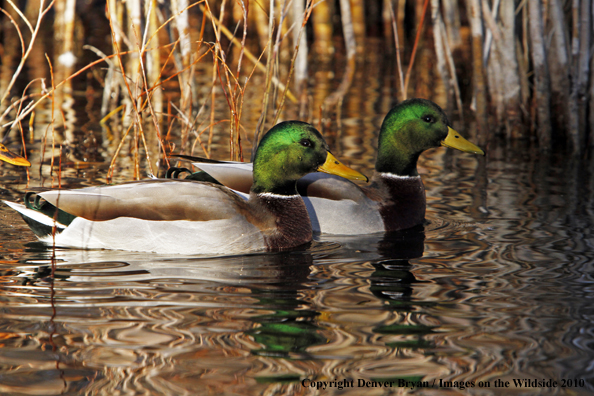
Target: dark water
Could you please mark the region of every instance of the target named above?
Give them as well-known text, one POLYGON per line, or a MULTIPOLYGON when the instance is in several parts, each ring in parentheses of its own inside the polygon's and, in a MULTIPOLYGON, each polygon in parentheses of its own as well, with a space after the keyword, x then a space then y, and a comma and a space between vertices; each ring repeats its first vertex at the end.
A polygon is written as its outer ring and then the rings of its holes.
MULTIPOLYGON (((315 394, 315 381, 353 380, 352 386, 338 390, 338 382, 319 394, 389 394, 393 392, 424 394, 508 394, 510 388, 517 394, 590 394, 594 393, 593 164, 587 161, 569 161, 562 155, 543 156, 526 147, 510 147, 495 141, 484 159, 446 149, 427 151, 420 163, 428 194, 428 223, 424 228, 396 234, 345 238, 322 236, 308 248, 285 253, 210 258, 176 257, 109 251, 50 250, 39 245, 20 218, 5 206, 0 207, 1 230, 0 293, 0 393, 14 395, 94 394, 251 395, 315 394), (368 388, 362 381, 424 381, 429 388, 368 388), (534 381, 517 389, 513 379, 534 381)), ((13 198, 26 187, 15 180, 24 173, 3 164, 4 199, 13 198)))

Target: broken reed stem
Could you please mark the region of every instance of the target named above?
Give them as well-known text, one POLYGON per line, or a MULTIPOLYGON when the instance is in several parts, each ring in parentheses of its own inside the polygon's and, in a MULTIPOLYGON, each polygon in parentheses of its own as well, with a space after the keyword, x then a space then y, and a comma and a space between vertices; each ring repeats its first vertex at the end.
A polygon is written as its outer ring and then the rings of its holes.
MULTIPOLYGON (((147 46, 150 46, 153 40, 156 44, 155 48, 159 48, 159 40, 155 33, 158 29, 157 10, 158 4, 157 0, 150 0, 146 3, 150 4, 147 13, 147 22, 145 30, 145 35, 143 39, 143 52, 147 52, 147 46), (151 37, 148 41, 146 37, 149 32, 151 37)), ((160 71, 160 51, 158 50, 148 51, 147 56, 147 72, 148 82, 147 87, 154 87, 158 82, 162 73, 160 71)), ((157 128, 157 133, 160 135, 159 127, 163 111, 163 93, 161 89, 154 89, 152 96, 154 103, 154 112, 158 118, 154 120, 157 128)), ((159 136, 159 141, 161 144, 161 139, 159 136)))
MULTIPOLYGON (((157 73, 159 61, 160 61, 159 50, 154 50, 148 53, 153 55, 147 64, 147 70, 150 66, 151 70, 147 73, 144 67, 144 57, 147 52, 146 46, 151 42, 146 40, 149 30, 156 30, 156 11, 152 7, 157 3, 153 0, 149 4, 146 21, 145 33, 141 44, 142 48, 138 47, 138 53, 140 61, 140 66, 142 70, 141 75, 145 92, 147 93, 145 101, 141 108, 141 112, 147 105, 155 128, 159 147, 163 150, 163 158, 168 166, 168 160, 167 153, 162 141, 159 119, 158 115, 162 112, 162 95, 158 95, 161 91, 154 88, 161 76, 162 71, 157 73), (153 103, 152 99, 157 95, 157 106, 159 107, 157 111, 153 108, 153 103)), ((151 175, 154 175, 150 158, 150 154, 144 133, 142 133, 142 138, 145 149, 145 153, 151 175)), ((138 97, 140 101, 141 93, 138 97)), ((155 36, 152 34, 151 39, 155 36)))
MULTIPOLYGON (((192 53, 191 48, 189 20, 188 4, 188 0, 174 0, 169 3, 173 12, 176 16, 174 25, 177 29, 179 42, 179 53, 181 64, 177 69, 186 69, 191 63, 191 59, 192 53)), ((180 109, 189 117, 191 117, 193 105, 192 102, 192 94, 194 83, 194 78, 191 68, 186 71, 178 74, 180 94, 180 109)), ((181 144, 182 150, 185 150, 188 144, 189 133, 189 129, 181 125, 181 144)))
MULTIPOLYGON (((48 63, 50 71, 51 82, 52 86, 51 103, 51 121, 49 127, 51 127, 52 133, 52 146, 50 168, 50 173, 52 176, 52 189, 53 187, 53 176, 54 160, 55 138, 55 131, 54 126, 55 118, 54 120, 55 110, 55 103, 54 96, 55 88, 53 74, 53 69, 52 64, 49 58, 46 53, 46 59, 48 63)), ((44 159, 43 154, 40 163, 40 175, 41 173, 41 165, 44 159)), ((47 134, 47 128, 45 133, 47 134)))
MULTIPOLYGON (((299 118, 301 119, 305 118, 307 102, 307 88, 308 66, 308 55, 307 40, 306 36, 302 34, 305 24, 304 22, 305 10, 304 0, 294 0, 293 5, 292 14, 295 24, 301 28, 293 31, 294 48, 294 55, 293 59, 294 69, 294 83, 297 95, 299 96, 299 118)), ((311 0, 307 2, 312 4, 311 0)), ((292 66, 289 70, 293 70, 292 66)))
POLYGON ((591 54, 591 37, 592 33, 591 24, 592 15, 591 6, 591 1, 585 0, 581 0, 580 5, 578 25, 579 23, 579 37, 578 56, 574 58, 575 66, 575 74, 573 79, 574 83, 572 89, 576 93, 571 95, 576 98, 578 123, 576 136, 575 140, 574 151, 581 152, 581 147, 585 145, 585 140, 587 120, 587 101, 589 70, 591 54))
MULTIPOLYGON (((273 65, 272 72, 274 77, 278 79, 280 75, 280 61, 281 51, 282 35, 283 27, 285 19, 288 14, 287 0, 283 0, 283 4, 282 7, 279 7, 279 21, 276 33, 276 38, 274 42, 272 58, 273 58, 273 65)), ((274 84, 272 91, 272 102, 273 106, 278 103, 278 87, 274 84)), ((276 119, 276 112, 275 117, 276 119)))
POLYGON ((243 89, 239 82, 243 57, 245 51, 245 47, 247 35, 248 11, 246 8, 244 3, 240 0, 239 3, 241 7, 243 23, 243 33, 241 42, 240 51, 237 63, 237 71, 235 79, 234 90, 232 94, 234 98, 235 108, 231 118, 232 122, 231 130, 235 135, 231 137, 231 158, 235 158, 240 161, 243 161, 243 154, 241 144, 240 123, 243 107, 244 91, 249 79, 245 83, 243 89))
POLYGON ((515 10, 513 2, 503 2, 500 8, 500 17, 501 21, 500 28, 501 42, 496 44, 496 49, 501 61, 501 72, 502 89, 503 93, 502 97, 503 117, 506 130, 506 134, 509 139, 514 139, 524 137, 525 133, 525 129, 522 124, 522 109, 526 107, 522 100, 521 91, 522 91, 520 78, 521 74, 516 48, 517 44, 515 33, 517 27, 515 10))
POLYGON ((248 10, 245 6, 243 0, 241 0, 238 2, 241 8, 242 14, 243 27, 243 31, 240 49, 240 52, 237 63, 237 69, 236 78, 239 79, 243 57, 246 49, 245 46, 247 36, 248 14, 248 10))
POLYGON ((23 36, 18 24, 10 14, 5 10, 1 8, 0 7, 0 11, 6 15, 14 26, 20 41, 21 45, 21 57, 22 59, 25 55, 25 44, 23 36))
POLYGON ((567 133, 568 137, 568 142, 575 147, 578 141, 577 136, 571 133, 569 125, 570 92, 571 86, 569 70, 569 66, 570 62, 567 50, 568 46, 565 33, 567 28, 560 0, 551 0, 549 8, 549 19, 551 24, 552 36, 550 50, 551 55, 548 59, 551 81, 551 108, 557 115, 556 127, 567 133))
POLYGON ((483 59, 483 39, 482 16, 479 0, 468 0, 467 2, 471 31, 473 66, 474 95, 476 103, 476 118, 479 146, 485 146, 487 142, 489 133, 487 115, 487 96, 485 70, 483 59))
MULTIPOLYGON (((209 158, 211 154, 211 147, 210 143, 214 134, 215 106, 216 97, 216 93, 214 88, 216 83, 218 68, 218 63, 219 55, 218 57, 220 38, 220 29, 218 29, 220 23, 213 22, 213 29, 215 33, 216 41, 214 48, 213 57, 213 71, 211 91, 211 104, 209 137, 208 152, 207 154, 209 158)), ((206 5, 211 22, 216 20, 210 11, 209 5, 207 1, 206 5)), ((184 148, 182 145, 182 153, 184 148)), ((222 15, 219 16, 222 18, 222 15)))
POLYGON ((419 44, 422 31, 423 25, 429 2, 429 0, 425 0, 423 6, 421 17, 417 28, 417 32, 415 40, 413 47, 409 64, 404 82, 403 90, 405 95, 408 89, 409 82, 413 67, 417 49, 419 44))
MULTIPOLYGON (((146 142, 144 130, 142 124, 143 121, 140 113, 144 107, 141 100, 143 91, 148 92, 148 83, 143 59, 145 54, 144 41, 139 43, 139 30, 132 26, 130 27, 134 35, 138 62, 136 73, 137 77, 135 83, 135 88, 136 95, 129 98, 135 105, 136 115, 135 122, 136 120, 135 130, 137 129, 141 136, 150 174, 154 174, 152 167, 152 163, 150 159, 150 151, 146 142)), ((138 141, 138 134, 134 134, 135 144, 135 174, 136 178, 140 178, 139 150, 138 141)), ((150 111, 155 125, 157 136, 160 136, 159 128, 156 116, 152 108, 151 95, 148 93, 144 104, 148 106, 150 111)))
MULTIPOLYGON (((296 44, 293 52, 293 56, 291 62, 287 79, 287 87, 292 75, 294 68, 295 63, 298 58, 299 51, 303 36, 303 31, 305 30, 305 26, 307 22, 311 16, 313 9, 313 0, 308 0, 307 6, 302 15, 301 21, 301 25, 298 31, 297 37, 295 41, 296 44)), ((279 105, 274 120, 273 125, 277 123, 284 105, 285 99, 287 96, 288 88, 285 88, 281 97, 279 105)), ((252 151, 255 152, 255 146, 252 151)))
POLYGON ((130 124, 121 139, 112 157, 106 176, 106 181, 108 184, 111 183, 112 179, 114 175, 114 171, 116 163, 117 158, 122 148, 126 138, 134 125, 135 124, 130 124))
MULTIPOLYGON (((25 160, 27 159, 26 148, 26 144, 25 133, 21 122, 19 122, 18 125, 21 136, 22 148, 22 155, 25 160)), ((30 181, 29 166, 25 167, 27 176, 27 185, 28 185, 30 181)))
POLYGON ((493 6, 493 10, 491 11, 487 2, 482 2, 483 18, 486 25, 490 27, 489 29, 486 29, 485 36, 485 42, 483 50, 483 61, 486 65, 488 60, 491 47, 492 41, 497 33, 497 29, 494 29, 496 26, 495 18, 498 13, 500 2, 500 0, 495 0, 493 6))
POLYGON ((329 95, 324 101, 323 107, 327 108, 333 106, 342 101, 342 99, 346 94, 352 83, 356 66, 356 61, 355 57, 356 53, 356 45, 350 6, 350 0, 340 0, 340 5, 342 25, 345 44, 347 54, 347 65, 343 77, 339 86, 336 91, 329 95))
MULTIPOLYGON (((115 40, 115 32, 112 23, 111 18, 109 18, 110 28, 112 39, 112 43, 114 47, 122 74, 123 81, 127 91, 132 106, 134 117, 134 127, 139 129, 140 133, 144 134, 142 126, 142 118, 138 108, 136 100, 140 95, 133 95, 132 90, 129 85, 124 64, 121 55, 118 44, 115 40)), ((138 154, 138 145, 136 144, 137 134, 135 134, 135 162, 134 160, 135 168, 135 177, 138 178, 139 174, 137 154, 138 154)), ((109 9, 109 2, 106 2, 106 14, 111 16, 109 9)), ((138 88, 138 78, 134 81, 138 88)), ((134 54, 134 51, 129 52, 134 54)), ((141 67, 138 64, 138 69, 141 67)))
POLYGON ((257 123, 252 143, 251 162, 253 162, 255 158, 255 154, 256 150, 253 148, 257 147, 260 137, 266 121, 267 111, 269 105, 269 101, 271 86, 273 61, 272 56, 272 41, 274 26, 274 0, 270 0, 267 49, 267 59, 265 76, 266 84, 262 103, 261 114, 257 123))
POLYGON ((396 18, 391 0, 388 0, 389 7, 392 23, 392 27, 394 36, 394 40, 396 56, 396 61, 399 80, 400 85, 399 85, 401 100, 402 101, 406 100, 407 96, 406 90, 404 90, 404 81, 402 65, 400 49, 398 28, 397 25, 396 18))
POLYGON ((449 100, 451 96, 452 90, 450 86, 450 79, 448 78, 448 74, 445 57, 444 48, 444 44, 445 40, 442 34, 441 23, 442 24, 439 4, 439 0, 431 0, 431 19, 433 26, 433 32, 434 44, 437 61, 437 70, 445 87, 448 107, 448 112, 452 102, 449 100))
POLYGON ((550 99, 550 83, 544 39, 543 14, 540 0, 528 0, 529 24, 532 60, 534 69, 534 98, 536 107, 538 126, 538 132, 537 132, 540 150, 549 151, 551 147, 550 99))
POLYGON ((446 59, 448 67, 450 79, 450 85, 453 89, 459 116, 461 122, 464 123, 464 115, 461 95, 457 77, 456 72, 456 67, 454 61, 454 59, 447 35, 446 27, 444 26, 443 21, 439 26, 440 31, 441 29, 442 37, 446 38, 443 43, 445 49, 446 59))

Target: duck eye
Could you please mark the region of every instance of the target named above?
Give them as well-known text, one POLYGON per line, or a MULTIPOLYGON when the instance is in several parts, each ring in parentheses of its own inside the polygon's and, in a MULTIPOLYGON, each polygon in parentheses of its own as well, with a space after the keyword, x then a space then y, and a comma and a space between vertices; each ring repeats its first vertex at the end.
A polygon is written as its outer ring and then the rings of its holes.
POLYGON ((434 117, 430 115, 426 115, 422 117, 422 120, 428 123, 434 123, 435 121, 434 117))
POLYGON ((301 145, 305 147, 311 147, 313 146, 312 142, 308 139, 302 139, 300 142, 301 145))

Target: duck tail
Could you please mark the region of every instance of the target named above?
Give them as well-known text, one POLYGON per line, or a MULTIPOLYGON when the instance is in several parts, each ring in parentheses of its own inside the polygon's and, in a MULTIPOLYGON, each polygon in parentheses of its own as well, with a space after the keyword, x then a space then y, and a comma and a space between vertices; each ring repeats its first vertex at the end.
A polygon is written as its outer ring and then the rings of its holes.
MULTIPOLYGON (((8 201, 2 201, 7 205, 19 213, 37 237, 41 239, 53 234, 55 228, 56 233, 62 232, 73 219, 68 219, 67 224, 59 218, 56 221, 50 214, 55 212, 57 208, 49 203, 44 201, 43 211, 30 204, 30 206, 8 201), (46 206, 50 205, 54 210, 46 206)), ((27 202, 27 195, 24 201, 27 202)))

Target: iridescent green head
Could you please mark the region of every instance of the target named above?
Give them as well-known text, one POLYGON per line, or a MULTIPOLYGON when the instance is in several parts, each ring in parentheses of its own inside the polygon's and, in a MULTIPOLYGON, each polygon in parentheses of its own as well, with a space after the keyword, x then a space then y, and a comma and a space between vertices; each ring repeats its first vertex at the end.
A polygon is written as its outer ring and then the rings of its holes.
POLYGON ((268 131, 259 144, 254 161, 254 179, 251 191, 258 193, 266 192, 284 195, 296 195, 296 181, 307 174, 318 171, 335 174, 351 179, 368 180, 365 176, 341 164, 330 152, 327 144, 319 132, 312 125, 298 121, 286 121, 278 124, 268 131))
POLYGON ((420 99, 410 99, 395 106, 386 116, 381 127, 378 144, 378 156, 376 162, 376 171, 390 173, 403 176, 414 176, 418 175, 416 167, 419 154, 428 149, 443 146, 455 148, 467 152, 484 155, 482 150, 462 137, 459 133, 452 129, 446 115, 438 105, 428 100, 420 99))

